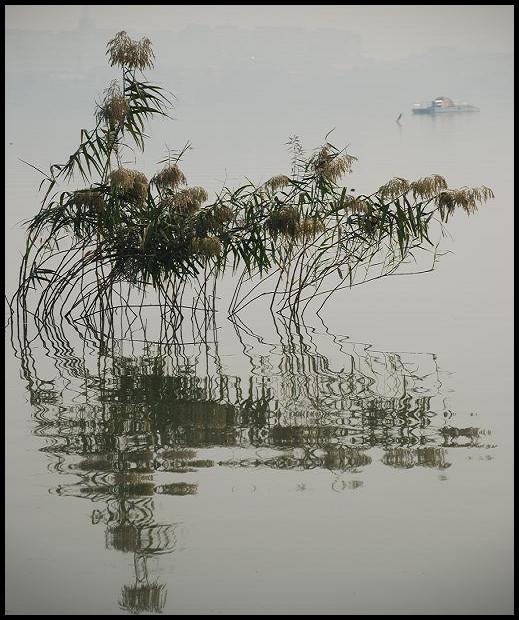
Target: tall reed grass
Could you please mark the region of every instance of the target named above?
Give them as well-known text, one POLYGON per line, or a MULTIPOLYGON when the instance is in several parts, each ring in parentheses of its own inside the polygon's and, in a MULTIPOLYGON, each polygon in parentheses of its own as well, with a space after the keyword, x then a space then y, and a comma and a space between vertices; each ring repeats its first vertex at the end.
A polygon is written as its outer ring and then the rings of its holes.
POLYGON ((451 189, 442 176, 432 175, 413 181, 395 177, 369 195, 355 195, 342 184, 357 158, 327 141, 306 157, 298 137, 291 137, 292 160, 290 173, 282 172, 261 185, 249 182, 236 189, 225 187, 211 200, 203 187, 190 186, 180 165, 189 145, 158 163, 164 166, 149 179, 143 172, 123 166, 127 149, 145 150, 145 123, 156 116, 167 116, 173 102, 166 90, 147 81, 141 71, 153 67, 154 57, 150 40, 133 41, 122 31, 107 44, 110 65, 119 67, 122 75, 110 84, 96 110, 94 130, 82 130, 80 145, 63 164, 52 164, 42 180, 43 199, 40 210, 27 224, 27 242, 13 303, 25 317, 30 312, 41 326, 54 316, 82 318, 96 316, 101 325, 110 324, 112 308, 129 303, 132 293, 142 294, 141 303, 150 289, 158 295, 159 303, 180 323, 186 295, 190 295, 189 307, 214 312, 217 281, 229 271, 236 276, 236 287, 228 309, 233 316, 255 300, 268 295, 271 309, 294 316, 303 313, 311 302, 318 303, 318 313, 336 291, 382 277, 402 273, 401 266, 416 260, 420 252, 429 258, 428 267, 415 269, 417 273, 434 269, 439 255, 437 237, 442 235, 449 217, 459 209, 471 214, 494 194, 488 187, 451 189))

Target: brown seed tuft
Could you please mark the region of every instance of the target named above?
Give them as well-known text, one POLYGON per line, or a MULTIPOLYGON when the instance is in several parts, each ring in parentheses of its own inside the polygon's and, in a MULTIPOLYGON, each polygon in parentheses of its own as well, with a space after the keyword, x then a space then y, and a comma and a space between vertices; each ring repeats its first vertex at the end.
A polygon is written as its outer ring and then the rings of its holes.
POLYGON ((285 175, 278 175, 269 179, 264 185, 269 188, 275 191, 290 184, 290 178, 285 175))
POLYGON ((151 45, 151 41, 147 38, 143 38, 139 41, 132 40, 125 31, 121 31, 114 36, 107 44, 107 54, 110 58, 110 62, 111 66, 116 65, 132 69, 137 69, 141 70, 153 67, 154 55, 151 45))
POLYGON ((121 191, 129 193, 139 204, 143 204, 147 198, 149 185, 148 180, 143 173, 135 170, 129 170, 124 168, 120 168, 110 173, 110 184, 121 191))
POLYGON ((443 216, 444 212, 450 214, 454 211, 455 207, 460 207, 469 215, 476 211, 479 203, 481 204, 489 199, 494 197, 492 190, 484 185, 480 187, 470 188, 466 187, 459 189, 446 190, 441 192, 438 197, 438 205, 443 216))
POLYGON ((352 164, 357 158, 347 154, 343 154, 329 144, 325 144, 320 150, 316 156, 312 160, 313 167, 318 177, 330 182, 335 183, 347 173, 351 172, 352 164))
POLYGON ((197 212, 201 206, 207 199, 208 195, 205 189, 201 187, 193 187, 178 191, 174 194, 167 197, 164 202, 169 208, 172 211, 187 215, 192 214, 197 212))
POLYGON ((88 190, 79 190, 74 193, 74 203, 76 207, 81 208, 85 208, 88 210, 93 210, 100 212, 105 208, 105 204, 103 196, 100 192, 96 191, 88 190))
POLYGON ((300 216, 298 210, 292 207, 283 207, 272 212, 268 218, 266 224, 271 235, 275 238, 279 234, 294 238, 298 236, 300 229, 300 216))
POLYGON ((392 179, 388 182, 380 187, 377 192, 384 203, 388 198, 392 200, 406 193, 411 190, 411 185, 407 179, 397 177, 392 179))
POLYGON ((315 217, 310 217, 308 218, 304 218, 300 226, 300 234, 305 237, 310 237, 314 238, 319 234, 325 232, 326 228, 325 224, 322 221, 315 217))
POLYGON ((234 217, 234 213, 232 209, 226 205, 222 205, 214 208, 214 213, 215 221, 219 224, 224 224, 228 223, 232 221, 234 217))
POLYGON ((186 180, 185 176, 177 164, 167 166, 161 171, 154 176, 152 180, 159 189, 174 189, 181 185, 186 185, 186 180))
POLYGON ((368 209, 368 203, 360 198, 349 195, 345 195, 338 207, 343 209, 350 213, 354 214, 361 213, 365 213, 368 209))
POLYGON ((128 101, 123 95, 117 82, 115 81, 106 89, 103 101, 98 107, 96 114, 98 120, 104 121, 109 128, 113 130, 118 126, 123 123, 129 110, 129 105, 128 101))
POLYGON ((433 175, 433 176, 421 178, 416 181, 410 183, 409 187, 413 194, 414 199, 418 198, 428 199, 436 196, 443 190, 447 189, 447 184, 444 178, 439 175, 433 175))
POLYGON ((202 238, 197 238, 193 239, 192 244, 193 251, 197 254, 206 258, 217 257, 221 255, 222 247, 221 242, 215 237, 206 237, 202 238))

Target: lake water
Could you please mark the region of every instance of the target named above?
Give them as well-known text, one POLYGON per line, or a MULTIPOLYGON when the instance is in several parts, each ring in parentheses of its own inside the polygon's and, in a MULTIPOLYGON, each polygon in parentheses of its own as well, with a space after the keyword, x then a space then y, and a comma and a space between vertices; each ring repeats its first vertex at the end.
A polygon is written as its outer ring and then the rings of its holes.
MULTIPOLYGON (((360 191, 373 190, 394 175, 411 179, 439 172, 453 186, 487 184, 497 196, 472 217, 458 212, 449 223, 445 247, 452 250, 431 274, 378 281, 337 295, 320 318, 310 315, 298 327, 273 318, 259 305, 249 306, 234 324, 220 311, 208 342, 170 348, 118 340, 108 351, 78 337, 70 326, 49 326, 44 342, 17 352, 6 338, 6 609, 9 614, 117 614, 121 613, 252 614, 511 614, 513 609, 513 357, 513 244, 512 107, 507 93, 486 94, 479 114, 413 117, 407 110, 399 127, 395 122, 400 102, 393 94, 391 113, 369 104, 341 112, 339 106, 303 100, 291 126, 275 118, 262 133, 258 121, 243 113, 245 95, 239 92, 241 116, 222 116, 216 133, 231 136, 227 145, 209 140, 212 113, 198 99, 192 107, 184 102, 170 146, 180 144, 182 135, 199 132, 189 167, 190 180, 215 190, 227 173, 232 182, 247 175, 261 181, 289 164, 283 141, 299 131, 312 148, 333 125, 336 144, 348 143, 359 161, 346 183, 360 191)), ((39 102, 27 96, 31 84, 8 75, 6 147, 6 287, 13 291, 24 237, 18 222, 32 216, 38 207, 37 174, 19 162, 20 157, 42 166, 66 153, 89 117, 67 106, 98 88, 96 80, 77 82, 72 90, 55 76, 39 102)), ((160 145, 146 160, 150 166, 162 156, 160 145)), ((232 293, 233 279, 225 280, 221 295, 232 293)))

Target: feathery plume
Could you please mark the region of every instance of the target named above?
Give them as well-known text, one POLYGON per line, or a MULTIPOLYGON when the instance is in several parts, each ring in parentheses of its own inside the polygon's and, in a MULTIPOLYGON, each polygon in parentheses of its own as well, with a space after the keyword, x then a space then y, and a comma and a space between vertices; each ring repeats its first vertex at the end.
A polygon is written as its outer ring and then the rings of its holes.
POLYGON ((116 65, 132 69, 137 69, 141 70, 153 67, 154 59, 154 54, 151 45, 151 41, 147 38, 143 38, 139 41, 132 40, 125 31, 121 31, 114 36, 107 44, 107 54, 110 58, 110 62, 111 66, 116 65))
POLYGON ((208 195, 205 189, 201 187, 194 187, 181 190, 164 198, 161 204, 162 206, 170 211, 180 213, 186 215, 190 215, 196 213, 204 202, 208 199, 208 195))
POLYGON ((347 173, 351 172, 352 164, 357 158, 346 153, 342 154, 329 144, 325 144, 319 151, 317 155, 313 158, 312 163, 315 171, 318 176, 330 182, 335 183, 347 173))
POLYGON ((314 238, 320 233, 326 232, 326 226, 322 221, 315 217, 310 217, 308 218, 304 218, 300 225, 300 232, 301 236, 305 236, 314 238))
POLYGON ((400 177, 395 177, 380 187, 377 192, 379 195, 382 202, 385 202, 387 198, 394 199, 410 191, 410 184, 408 180, 400 177))
POLYGON ((410 183, 409 188, 413 193, 414 200, 418 197, 425 199, 429 199, 435 197, 443 190, 447 189, 447 184, 444 177, 437 175, 431 175, 433 176, 421 178, 416 181, 410 183))
POLYGON ((84 208, 88 210, 93 210, 100 212, 104 209, 105 205, 104 199, 102 194, 98 191, 86 190, 81 190, 74 192, 74 205, 79 208, 84 208))
POLYGON ((98 107, 96 114, 97 119, 105 122, 110 129, 113 129, 123 123, 129 110, 129 105, 128 101, 123 95, 117 82, 113 81, 109 87, 105 91, 105 95, 102 103, 98 107))
POLYGON ((290 178, 285 175, 278 175, 273 177, 266 181, 264 185, 269 188, 275 191, 290 184, 290 178))
POLYGON ((177 164, 173 164, 167 166, 161 171, 154 176, 152 180, 159 189, 159 190, 174 189, 181 185, 186 185, 186 177, 177 164))
POLYGON ((143 204, 147 198, 149 185, 148 180, 143 173, 135 170, 129 170, 124 168, 120 168, 110 173, 110 182, 111 186, 128 193, 132 194, 135 199, 139 204, 143 204))
POLYGON ((482 203, 494 197, 492 190, 484 185, 480 187, 470 188, 466 187, 459 189, 447 190, 440 193, 438 197, 438 206, 443 217, 445 210, 448 215, 452 213, 456 207, 460 207, 469 215, 475 212, 478 207, 478 203, 482 203))
POLYGON ((267 228, 271 235, 275 238, 278 234, 282 234, 294 238, 299 234, 300 226, 300 216, 298 210, 292 207, 283 207, 272 212, 269 216, 266 222, 267 228))
POLYGON ((192 244, 193 251, 197 254, 206 258, 217 257, 221 255, 222 247, 221 242, 215 237, 211 237, 197 238, 193 239, 192 244))

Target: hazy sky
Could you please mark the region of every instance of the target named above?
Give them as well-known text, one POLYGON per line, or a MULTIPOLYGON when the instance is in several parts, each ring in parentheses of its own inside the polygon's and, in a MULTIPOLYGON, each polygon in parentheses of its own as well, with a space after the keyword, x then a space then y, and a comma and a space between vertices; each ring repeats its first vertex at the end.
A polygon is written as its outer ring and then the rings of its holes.
POLYGON ((178 6, 154 5, 139 6, 103 5, 96 6, 52 5, 7 5, 6 10, 6 28, 11 29, 38 30, 72 30, 77 28, 80 18, 87 15, 98 29, 109 30, 127 29, 132 35, 149 34, 158 30, 178 31, 192 24, 217 27, 226 25, 249 28, 265 26, 289 26, 307 29, 332 28, 361 34, 364 55, 378 59, 394 60, 435 47, 452 46, 466 51, 509 52, 513 51, 513 5, 393 5, 341 6, 329 5, 300 7, 295 11, 293 5, 182 5, 178 6))

